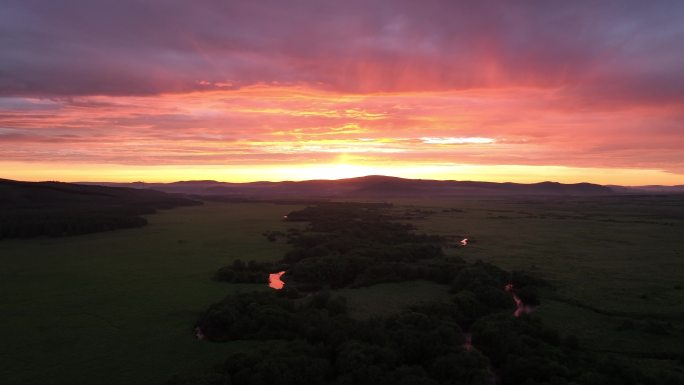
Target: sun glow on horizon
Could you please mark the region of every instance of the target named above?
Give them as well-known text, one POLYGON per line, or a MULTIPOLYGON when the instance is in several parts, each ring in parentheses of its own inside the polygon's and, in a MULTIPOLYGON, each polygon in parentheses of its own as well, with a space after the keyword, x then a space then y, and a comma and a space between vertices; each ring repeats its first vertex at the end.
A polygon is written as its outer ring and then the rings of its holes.
POLYGON ((348 156, 334 163, 286 165, 214 166, 174 166, 168 165, 154 166, 103 164, 52 164, 47 168, 41 164, 0 162, 1 178, 30 181, 41 181, 52 180, 68 182, 136 182, 165 183, 186 180, 211 180, 240 183, 259 181, 295 181, 321 179, 333 180, 374 175, 381 175, 415 179, 461 180, 527 183, 550 181, 565 183, 576 183, 585 182, 601 184, 642 185, 645 178, 653 184, 671 185, 684 183, 684 177, 657 170, 589 168, 576 168, 556 166, 502 165, 486 166, 482 165, 450 164, 364 164, 348 156))
POLYGON ((555 90, 516 88, 358 94, 340 93, 305 86, 259 85, 232 90, 214 90, 147 96, 89 96, 61 99, 13 98, 0 122, 0 149, 4 157, 0 164, 0 177, 24 180, 59 179, 69 181, 146 181, 167 182, 192 179, 212 179, 235 182, 270 180, 336 179, 378 174, 409 178, 535 182, 548 180, 636 185, 684 183, 677 136, 643 136, 643 117, 662 120, 664 127, 672 126, 677 113, 667 106, 587 111, 577 115, 570 100, 548 104, 555 97, 555 90), (657 157, 636 149, 645 146, 658 147, 657 157))
POLYGON ((34 2, 19 2, 3 11, 7 23, 0 70, 0 177, 27 180, 172 181, 182 179, 214 179, 228 181, 334 179, 376 174, 413 178, 531 182, 549 180, 631 185, 684 184, 684 76, 684 50, 676 50, 684 39, 683 6, 670 1, 667 7, 648 2, 632 7, 566 1, 555 7, 504 1, 494 7, 471 7, 457 2, 393 2, 391 7, 357 2, 308 2, 286 7, 238 1, 203 4, 161 2, 153 18, 125 0, 111 13, 106 6, 83 7, 79 1, 60 4, 60 13, 34 2), (568 25, 582 29, 582 34, 567 34, 568 25))

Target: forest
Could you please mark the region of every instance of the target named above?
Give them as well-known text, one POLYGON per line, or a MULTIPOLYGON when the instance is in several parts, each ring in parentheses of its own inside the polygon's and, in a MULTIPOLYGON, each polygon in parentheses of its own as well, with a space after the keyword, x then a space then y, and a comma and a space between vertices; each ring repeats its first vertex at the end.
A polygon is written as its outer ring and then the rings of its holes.
POLYGON ((212 305, 201 315, 194 327, 199 338, 216 343, 240 340, 280 341, 275 348, 230 355, 211 372, 192 376, 175 376, 168 384, 471 384, 531 385, 536 384, 684 384, 684 376, 648 368, 638 368, 628 361, 591 352, 582 347, 575 336, 565 335, 545 326, 533 313, 515 311, 522 308, 532 309, 540 304, 536 290, 550 285, 540 278, 522 271, 508 272, 482 261, 468 263, 461 259, 443 255, 446 238, 422 233, 400 219, 388 204, 324 203, 288 213, 283 220, 306 225, 285 231, 263 233, 270 241, 286 241, 291 247, 278 262, 237 261, 218 270, 215 279, 233 282, 265 282, 268 274, 283 270, 284 289, 276 291, 235 293, 212 305), (412 306, 397 314, 360 320, 350 317, 345 299, 334 294, 335 289, 420 279, 449 285, 450 299, 412 306))
POLYGON ((0 238, 25 238, 41 236, 59 237, 145 226, 148 221, 141 215, 154 214, 156 210, 184 206, 199 205, 201 202, 178 195, 149 190, 52 182, 22 182, 0 179, 0 238))

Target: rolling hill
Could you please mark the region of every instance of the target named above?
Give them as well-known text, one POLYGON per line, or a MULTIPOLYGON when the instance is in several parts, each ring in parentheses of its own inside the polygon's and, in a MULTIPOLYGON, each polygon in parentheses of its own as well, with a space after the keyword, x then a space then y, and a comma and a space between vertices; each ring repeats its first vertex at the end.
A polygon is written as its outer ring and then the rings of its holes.
POLYGON ((615 193, 609 187, 588 183, 566 184, 554 182, 545 182, 530 184, 443 180, 411 179, 375 175, 362 177, 334 180, 318 180, 271 182, 229 183, 209 180, 193 181, 184 181, 169 183, 95 183, 108 186, 131 187, 141 189, 152 189, 166 192, 203 195, 218 195, 249 198, 320 198, 365 197, 371 198, 396 197, 470 196, 493 195, 602 195, 615 193))
POLYGON ((62 236, 82 234, 123 228, 144 226, 148 221, 140 215, 153 213, 159 209, 200 204, 200 202, 164 192, 142 189, 74 184, 55 182, 23 182, 0 179, 0 238, 17 238, 39 236, 62 236))

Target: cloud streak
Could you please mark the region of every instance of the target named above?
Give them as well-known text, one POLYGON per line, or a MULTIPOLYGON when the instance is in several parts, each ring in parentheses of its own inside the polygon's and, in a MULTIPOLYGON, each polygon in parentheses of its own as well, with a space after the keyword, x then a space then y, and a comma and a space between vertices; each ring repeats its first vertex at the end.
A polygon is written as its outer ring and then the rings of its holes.
POLYGON ((563 88, 569 97, 595 95, 600 99, 622 102, 627 99, 681 102, 684 29, 684 4, 674 1, 641 2, 637 1, 604 2, 530 1, 517 2, 499 1, 390 1, 366 2, 296 1, 286 8, 279 1, 214 1, 153 3, 128 0, 107 4, 70 0, 59 2, 24 0, 6 2, 2 16, 3 33, 0 83, 4 94, 63 95, 104 94, 154 94, 216 89, 233 89, 256 84, 305 85, 331 90, 354 93, 451 90, 455 89, 517 87, 563 88))
POLYGON ((106 3, 86 1, 7 0, 0 15, 0 154, 5 161, 36 163, 64 162, 133 165, 270 165, 336 162, 342 157, 368 164, 437 164, 516 165, 663 170, 684 175, 684 76, 684 3, 677 1, 517 1, 295 1, 284 7, 280 1, 246 1, 150 2, 127 0, 106 3))
POLYGON ((341 154, 362 154, 364 162, 388 162, 393 161, 549 165, 588 167, 648 167, 680 172, 684 166, 680 154, 684 139, 681 133, 682 114, 675 108, 648 106, 634 109, 585 111, 580 114, 567 113, 564 105, 554 106, 546 102, 552 92, 516 90, 462 91, 360 95, 341 95, 303 88, 279 88, 259 86, 230 91, 199 92, 158 96, 100 96, 54 99, 47 103, 27 98, 24 106, 15 99, 2 116, 3 125, 12 127, 0 130, 0 140, 6 158, 27 161, 79 160, 98 163, 145 164, 259 164, 271 162, 333 161, 341 154))

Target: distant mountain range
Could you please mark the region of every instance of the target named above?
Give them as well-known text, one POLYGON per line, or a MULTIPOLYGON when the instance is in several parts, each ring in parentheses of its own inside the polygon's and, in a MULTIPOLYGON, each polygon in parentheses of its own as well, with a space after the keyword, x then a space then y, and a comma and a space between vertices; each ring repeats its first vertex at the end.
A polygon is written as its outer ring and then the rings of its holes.
POLYGON ((124 183, 98 182, 65 183, 57 182, 23 182, 0 179, 0 207, 42 206, 87 204, 95 202, 99 205, 112 205, 131 204, 140 205, 151 204, 158 207, 182 205, 186 203, 177 194, 200 196, 219 196, 230 199, 284 199, 343 198, 425 197, 531 195, 544 196, 577 196, 623 194, 655 194, 684 193, 684 185, 672 186, 624 186, 612 185, 606 186, 588 183, 566 184, 554 182, 545 182, 528 184, 443 180, 413 179, 373 175, 363 177, 333 180, 232 183, 209 180, 183 181, 168 183, 146 183, 142 182, 124 183))
POLYGON ((86 182, 92 184, 120 187, 130 187, 142 189, 150 189, 172 193, 203 195, 216 195, 247 198, 304 198, 367 197, 372 198, 391 197, 480 196, 515 195, 600 195, 613 194, 617 191, 605 186, 588 183, 566 184, 554 182, 545 182, 529 184, 442 180, 411 179, 375 175, 362 177, 336 180, 318 180, 271 182, 229 183, 210 180, 184 181, 169 183, 146 183, 142 182, 124 183, 86 182))
POLYGON ((608 187, 617 193, 684 193, 684 185, 675 185, 671 186, 657 185, 633 186, 608 185, 608 187))
POLYGON ((243 201, 258 200, 275 202, 282 201, 312 201, 353 198, 368 199, 461 197, 530 196, 597 196, 639 194, 643 195, 684 193, 684 186, 642 186, 638 187, 608 186, 587 183, 567 184, 548 182, 528 184, 410 179, 382 176, 368 176, 348 179, 271 182, 231 183, 212 181, 185 181, 169 183, 100 183, 24 182, 0 179, 0 239, 42 236, 64 236, 143 226, 148 222, 142 215, 153 213, 159 209, 201 204, 201 201, 243 201))

